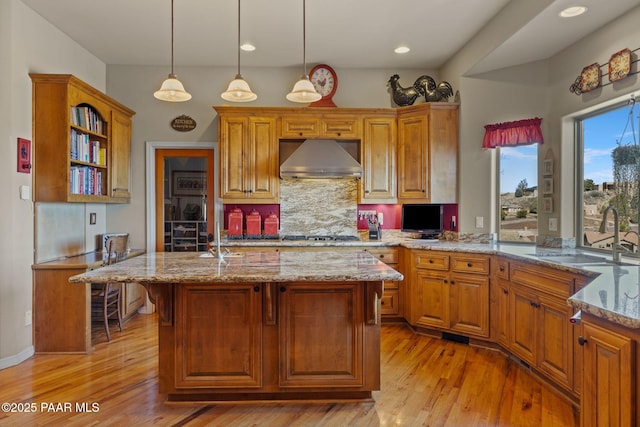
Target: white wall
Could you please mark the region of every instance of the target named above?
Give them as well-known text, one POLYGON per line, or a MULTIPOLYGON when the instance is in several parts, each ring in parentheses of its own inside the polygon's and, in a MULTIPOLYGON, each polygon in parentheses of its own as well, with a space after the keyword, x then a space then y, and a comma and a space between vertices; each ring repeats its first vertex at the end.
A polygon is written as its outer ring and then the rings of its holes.
POLYGON ((3 202, 3 208, 0 212, 0 232, 3 238, 0 242, 0 368, 18 363, 32 353, 32 326, 25 326, 25 312, 32 309, 32 283, 31 266, 34 260, 34 241, 33 202, 19 199, 19 187, 23 185, 31 186, 32 174, 16 173, 17 137, 32 139, 31 82, 28 72, 61 73, 71 73, 100 89, 104 89, 106 80, 106 69, 105 65, 18 0, 5 0, 0 2, 0 56, 4 72, 0 87, 4 95, 0 100, 0 177, 4 185, 0 186, 0 198, 3 202))

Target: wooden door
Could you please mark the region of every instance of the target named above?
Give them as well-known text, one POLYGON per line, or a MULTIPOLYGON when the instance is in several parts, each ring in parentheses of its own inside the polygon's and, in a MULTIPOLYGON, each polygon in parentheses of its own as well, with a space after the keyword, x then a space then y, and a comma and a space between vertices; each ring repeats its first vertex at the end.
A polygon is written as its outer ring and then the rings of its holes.
POLYGON ((489 276, 466 274, 458 274, 452 273, 450 277, 450 329, 457 332, 485 337, 489 336, 489 276))
POLYGON ((564 386, 570 391, 573 386, 573 329, 570 319, 572 315, 572 308, 568 306, 565 299, 542 295, 538 295, 539 306, 535 308, 538 312, 538 331, 539 339, 538 344, 537 365, 540 370, 544 372, 557 383, 564 386))
POLYGON ((130 166, 131 138, 131 119, 123 114, 113 111, 111 121, 111 163, 110 167, 111 179, 111 187, 107 194, 114 198, 119 198, 129 201, 131 196, 130 191, 130 166))
POLYGON ((504 346, 508 348, 510 344, 510 308, 509 293, 510 285, 508 281, 500 278, 497 278, 493 290, 493 297, 494 303, 492 307, 494 315, 494 319, 492 327, 496 341, 504 346))
POLYGON ((428 119, 426 114, 422 113, 410 116, 400 117, 398 123, 398 198, 406 202, 424 203, 429 201, 430 197, 429 190, 429 173, 428 119))
POLYGON ((272 117, 249 117, 249 131, 248 135, 249 141, 248 151, 250 156, 244 170, 245 178, 244 190, 248 191, 247 196, 254 200, 258 199, 263 203, 279 203, 279 183, 278 179, 279 173, 278 144, 276 133, 276 119, 272 117))
POLYGON ((418 311, 413 313, 414 317, 411 322, 414 324, 429 327, 448 328, 450 324, 450 315, 449 311, 450 303, 449 299, 450 289, 449 278, 448 273, 421 269, 417 271, 415 275, 415 283, 412 283, 416 292, 415 296, 417 309, 418 311))
POLYGON ((511 342, 509 347, 512 353, 531 365, 535 365, 537 350, 537 323, 536 325, 537 312, 535 306, 536 297, 531 292, 524 289, 523 287, 511 284, 510 293, 510 327, 511 325, 510 336, 511 342))
POLYGON ((320 284, 298 283, 282 284, 280 288, 280 300, 279 323, 280 327, 279 386, 283 388, 298 387, 311 387, 336 385, 357 387, 364 385, 364 287, 362 283, 334 284, 328 282, 320 284))
POLYGON ((157 149, 155 152, 155 206, 156 228, 156 251, 161 252, 165 250, 164 239, 165 241, 165 221, 171 220, 165 214, 165 185, 172 177, 165 177, 164 169, 165 161, 172 158, 202 158, 206 159, 206 174, 207 188, 206 193, 208 202, 206 206, 207 229, 207 233, 213 233, 215 220, 214 213, 214 176, 215 172, 214 161, 214 153, 213 149, 157 149))
POLYGON ((249 166, 249 154, 248 150, 249 142, 249 125, 248 118, 243 116, 226 116, 219 120, 219 135, 220 191, 219 198, 229 200, 239 200, 246 199, 248 195, 247 180, 245 179, 249 166))
POLYGON ((231 286, 222 284, 220 285, 186 284, 176 287, 176 292, 175 347, 175 389, 201 387, 258 388, 262 386, 262 290, 260 284, 241 284, 235 283, 231 286))
POLYGON ((380 117, 364 117, 364 138, 362 142, 363 176, 361 181, 362 185, 361 198, 362 203, 397 203, 396 180, 396 122, 394 118, 380 117))
POLYGON ((634 343, 630 338, 586 321, 583 324, 583 337, 584 363, 581 405, 581 427, 620 426, 631 426, 635 424, 634 390, 635 386, 634 377, 635 370, 633 364, 635 348, 634 343))

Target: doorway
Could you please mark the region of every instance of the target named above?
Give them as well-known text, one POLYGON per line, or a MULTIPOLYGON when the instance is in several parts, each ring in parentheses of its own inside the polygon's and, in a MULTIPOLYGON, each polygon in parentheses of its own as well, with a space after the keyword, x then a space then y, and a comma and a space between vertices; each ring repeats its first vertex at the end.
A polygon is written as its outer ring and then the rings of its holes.
POLYGON ((207 251, 207 236, 213 233, 214 215, 214 175, 214 149, 157 148, 154 153, 155 167, 155 210, 155 252, 172 251, 207 251))

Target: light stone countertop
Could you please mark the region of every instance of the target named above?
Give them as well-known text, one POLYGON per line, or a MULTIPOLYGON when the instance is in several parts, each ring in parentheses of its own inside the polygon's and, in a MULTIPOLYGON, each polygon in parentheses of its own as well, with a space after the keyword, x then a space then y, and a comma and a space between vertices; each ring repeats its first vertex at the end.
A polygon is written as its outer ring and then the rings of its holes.
POLYGON ((403 275, 362 250, 342 251, 338 253, 307 251, 302 250, 293 252, 281 252, 273 251, 245 253, 227 257, 222 262, 206 253, 186 252, 162 252, 146 254, 108 266, 71 277, 68 281, 75 283, 137 282, 142 284, 155 283, 187 283, 242 282, 345 281, 386 281, 403 280, 403 275))

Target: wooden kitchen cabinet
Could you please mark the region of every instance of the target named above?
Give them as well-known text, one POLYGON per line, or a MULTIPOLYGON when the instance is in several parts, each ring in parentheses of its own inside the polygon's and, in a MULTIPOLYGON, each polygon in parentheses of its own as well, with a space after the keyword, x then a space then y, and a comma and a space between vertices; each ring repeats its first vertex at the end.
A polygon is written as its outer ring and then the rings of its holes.
POLYGON ((395 116, 366 116, 363 120, 364 131, 361 146, 362 156, 361 154, 363 172, 361 182, 360 203, 397 203, 396 154, 396 141, 397 129, 395 116))
POLYGON ((263 350, 261 317, 262 313, 262 286, 258 284, 215 284, 205 285, 201 284, 191 285, 186 284, 176 288, 176 306, 180 307, 177 311, 175 334, 175 366, 183 367, 175 372, 175 385, 177 389, 183 388, 206 387, 210 388, 241 387, 256 388, 262 386, 262 354, 263 350))
POLYGON ((397 121, 398 129, 398 171, 397 175, 398 201, 402 203, 457 203, 458 125, 458 104, 448 103, 424 103, 398 109, 397 121))
POLYGON ((491 335, 495 341, 507 348, 510 342, 510 311, 509 294, 510 290, 509 273, 509 261, 499 256, 494 256, 491 261, 492 279, 490 294, 491 302, 490 320, 491 328, 491 335))
POLYGON ((276 134, 277 121, 275 116, 259 116, 243 113, 225 113, 225 107, 215 107, 219 115, 219 159, 220 169, 219 196, 223 203, 235 203, 254 204, 279 203, 279 179, 278 142, 276 134))
POLYGON ((510 266, 509 305, 508 309, 510 314, 509 350, 560 386, 571 392, 574 388, 574 372, 573 327, 569 320, 574 313, 572 308, 567 305, 567 298, 574 292, 574 277, 570 274, 565 274, 555 269, 513 261, 510 266))
POLYGON ((361 118, 359 115, 346 112, 342 112, 338 109, 332 109, 332 113, 323 114, 319 111, 315 111, 302 114, 287 114, 282 116, 279 137, 287 139, 307 139, 314 138, 337 139, 351 139, 356 140, 361 138, 361 118))
POLYGON ((65 202, 129 203, 131 117, 136 113, 70 74, 30 74, 33 93, 33 124, 34 146, 33 157, 34 171, 33 193, 34 201, 65 202))
MULTIPOLYGON (((402 281, 386 281, 384 284, 384 291, 381 300, 381 314, 383 319, 395 319, 404 316, 404 286, 402 281)), ((397 271, 402 272, 402 268, 400 268, 400 258, 399 249, 394 247, 385 247, 381 248, 365 248, 364 250, 368 252, 375 257, 397 271)))
POLYGON ((582 324, 583 328, 583 335, 577 338, 583 352, 584 360, 582 375, 583 388, 581 398, 581 427, 610 426, 631 426, 636 425, 636 365, 636 341, 618 326, 605 326, 602 319, 591 319, 587 316, 583 316, 582 324))
POLYGON ((410 323, 418 326, 441 329, 445 331, 481 337, 489 337, 489 283, 490 257, 485 255, 467 254, 451 254, 439 252, 418 250, 413 252, 413 268, 414 274, 411 279, 411 294, 410 323))

